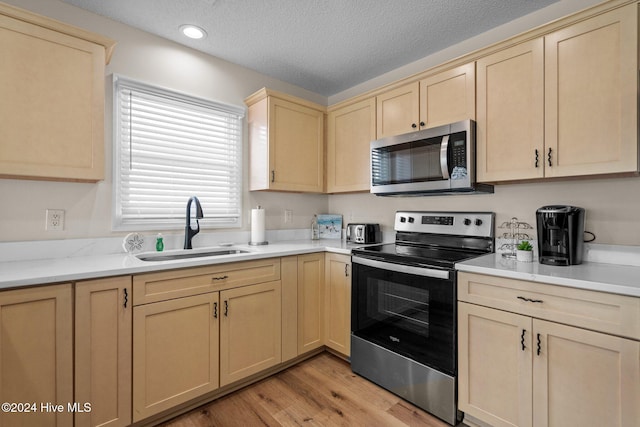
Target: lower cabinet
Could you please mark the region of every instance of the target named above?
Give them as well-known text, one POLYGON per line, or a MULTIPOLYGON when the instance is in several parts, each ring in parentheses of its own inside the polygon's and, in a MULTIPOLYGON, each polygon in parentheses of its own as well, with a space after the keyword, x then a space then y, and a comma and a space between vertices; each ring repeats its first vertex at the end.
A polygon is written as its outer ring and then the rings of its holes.
POLYGON ((27 403, 35 406, 15 407, 15 411, 0 411, 0 423, 3 427, 16 426, 68 426, 73 424, 73 413, 68 410, 68 404, 73 402, 73 305, 71 284, 62 284, 43 287, 31 287, 0 292, 0 401, 23 405, 27 403), (58 405, 64 405, 60 411, 58 405))
MULTIPOLYGON (((497 304, 512 304, 509 298, 510 290, 515 304, 521 304, 521 314, 468 302, 458 302, 459 410, 494 427, 511 426, 557 427, 574 426, 638 427, 640 416, 640 344, 634 331, 631 339, 547 320, 544 317, 563 316, 567 319, 575 312, 582 312, 577 321, 587 321, 597 326, 595 315, 605 308, 603 314, 637 329, 638 325, 628 325, 637 321, 640 305, 637 299, 630 297, 611 298, 612 295, 512 280, 491 278, 478 275, 459 274, 459 298, 486 302, 492 300, 497 304), (576 292, 575 299, 570 297, 572 291, 576 292)), ((613 322, 602 320, 603 328, 615 327, 613 322)))
POLYGON ((281 281, 275 281, 231 289, 220 292, 221 311, 220 336, 220 385, 224 386, 281 363, 281 281))
POLYGON ((327 253, 325 259, 325 311, 324 315, 325 323, 325 345, 330 348, 348 357, 350 356, 351 289, 351 261, 350 256, 332 253, 327 253))
POLYGON ((75 427, 92 426, 117 427, 131 425, 131 406, 132 322, 131 275, 111 278, 76 282, 75 290, 75 402, 80 410, 74 413, 75 427), (90 408, 84 407, 89 404, 90 408))
POLYGON ((309 351, 322 347, 324 343, 324 274, 325 270, 324 265, 324 252, 301 255, 298 256, 298 332, 298 354, 302 354, 309 351))
POLYGON ((219 324, 220 311, 218 291, 133 307, 133 422, 138 421, 214 390, 219 386, 218 368, 219 324))

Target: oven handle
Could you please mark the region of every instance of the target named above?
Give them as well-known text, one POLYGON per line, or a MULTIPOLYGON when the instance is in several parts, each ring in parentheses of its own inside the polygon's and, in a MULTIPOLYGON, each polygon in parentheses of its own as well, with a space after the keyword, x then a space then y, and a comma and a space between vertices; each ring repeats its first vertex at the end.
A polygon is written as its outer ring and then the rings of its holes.
POLYGON ((448 280, 451 276, 449 271, 433 269, 424 267, 418 267, 373 260, 356 256, 352 256, 352 263, 355 263, 375 268, 402 273, 448 280))

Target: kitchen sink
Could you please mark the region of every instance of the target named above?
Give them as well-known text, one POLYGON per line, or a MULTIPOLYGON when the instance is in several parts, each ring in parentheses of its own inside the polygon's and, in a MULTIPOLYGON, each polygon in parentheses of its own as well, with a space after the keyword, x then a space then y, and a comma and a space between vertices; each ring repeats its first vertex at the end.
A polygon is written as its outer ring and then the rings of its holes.
POLYGON ((249 253, 249 251, 237 249, 223 248, 216 248, 214 249, 197 251, 191 250, 182 250, 164 253, 160 252, 155 253, 149 252, 136 255, 137 258, 143 261, 164 261, 186 259, 206 257, 211 257, 227 255, 232 255, 245 253, 249 253))

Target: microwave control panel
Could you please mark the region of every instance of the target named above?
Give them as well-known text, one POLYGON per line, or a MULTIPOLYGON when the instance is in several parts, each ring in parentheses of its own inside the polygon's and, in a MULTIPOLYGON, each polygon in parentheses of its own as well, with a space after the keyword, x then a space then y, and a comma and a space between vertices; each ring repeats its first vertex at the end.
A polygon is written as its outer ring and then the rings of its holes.
POLYGON ((451 143, 450 141, 451 149, 451 167, 462 167, 466 168, 467 164, 467 153, 465 136, 465 132, 462 132, 451 135, 451 143))

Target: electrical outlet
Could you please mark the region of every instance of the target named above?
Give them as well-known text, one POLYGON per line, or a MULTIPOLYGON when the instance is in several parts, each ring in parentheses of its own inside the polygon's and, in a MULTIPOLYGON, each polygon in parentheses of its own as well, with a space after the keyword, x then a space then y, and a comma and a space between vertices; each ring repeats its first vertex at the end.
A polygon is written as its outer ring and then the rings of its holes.
POLYGON ((46 231, 59 231, 64 230, 65 211, 60 209, 46 209, 46 231))
POLYGON ((293 222, 293 214, 292 210, 288 209, 285 209, 284 212, 284 223, 288 224, 293 222))

